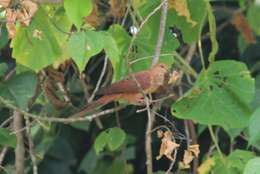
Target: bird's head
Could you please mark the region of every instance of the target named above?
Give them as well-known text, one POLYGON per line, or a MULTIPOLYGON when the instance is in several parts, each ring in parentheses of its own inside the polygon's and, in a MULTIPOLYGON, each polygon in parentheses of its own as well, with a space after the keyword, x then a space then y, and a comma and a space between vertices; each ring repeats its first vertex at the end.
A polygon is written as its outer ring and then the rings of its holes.
POLYGON ((167 73, 168 73, 168 66, 167 65, 162 63, 157 63, 159 64, 156 64, 153 68, 155 72, 164 74, 167 73))

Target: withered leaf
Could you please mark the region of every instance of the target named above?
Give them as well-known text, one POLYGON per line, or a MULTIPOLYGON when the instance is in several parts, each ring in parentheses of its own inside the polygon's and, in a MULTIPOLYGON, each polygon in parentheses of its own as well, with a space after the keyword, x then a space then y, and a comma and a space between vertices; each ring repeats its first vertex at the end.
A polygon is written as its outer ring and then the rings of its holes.
POLYGON ((231 22, 240 33, 241 33, 245 40, 248 44, 251 44, 256 42, 256 39, 250 26, 247 20, 244 15, 240 12, 236 12, 238 13, 235 13, 231 22))
POLYGON ((172 156, 173 153, 180 145, 174 142, 172 137, 172 133, 169 131, 165 131, 163 135, 163 137, 161 141, 160 151, 158 156, 156 158, 158 161, 162 156, 166 156, 169 160, 174 161, 174 160, 172 156))

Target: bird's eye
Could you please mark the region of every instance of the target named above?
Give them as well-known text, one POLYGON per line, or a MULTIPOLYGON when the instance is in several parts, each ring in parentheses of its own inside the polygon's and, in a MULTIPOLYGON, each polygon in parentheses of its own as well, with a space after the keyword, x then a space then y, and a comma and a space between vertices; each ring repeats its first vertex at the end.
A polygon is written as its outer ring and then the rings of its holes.
POLYGON ((165 68, 165 66, 164 65, 160 65, 161 68, 165 68))

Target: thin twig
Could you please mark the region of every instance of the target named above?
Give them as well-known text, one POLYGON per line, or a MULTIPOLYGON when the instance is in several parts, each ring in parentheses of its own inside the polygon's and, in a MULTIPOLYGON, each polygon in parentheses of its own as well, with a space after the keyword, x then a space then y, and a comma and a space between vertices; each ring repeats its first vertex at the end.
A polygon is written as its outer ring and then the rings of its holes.
POLYGON ((116 108, 108 109, 101 112, 96 113, 88 115, 84 114, 86 113, 82 111, 66 118, 49 117, 36 115, 25 111, 17 107, 11 103, 0 96, 0 103, 3 103, 6 107, 24 115, 25 115, 36 120, 38 120, 50 122, 70 123, 72 123, 82 121, 91 121, 96 118, 118 111, 125 107, 126 106, 120 106, 116 108))
POLYGON ((108 57, 106 56, 105 55, 104 62, 104 63, 101 74, 100 75, 98 81, 94 90, 89 99, 88 98, 88 103, 92 102, 96 94, 100 87, 101 83, 106 71, 108 61, 108 57))
POLYGON ((9 117, 4 121, 1 123, 0 128, 1 128, 5 127, 8 123, 12 121, 13 117, 14 116, 11 116, 9 117))
MULTIPOLYGON (((0 158, 0 165, 1 167, 4 160, 6 154, 8 150, 8 147, 3 147, 2 151, 1 149, 0 158)), ((0 170, 1 170, 1 169, 0 168, 0 170)))
MULTIPOLYGON (((15 168, 16 174, 24 174, 24 170, 25 166, 24 167, 25 159, 25 152, 24 141, 23 132, 17 132, 16 135, 17 140, 15 152, 15 168)), ((14 122, 13 127, 14 125, 14 131, 15 131, 19 130, 23 128, 23 119, 22 114, 14 110, 14 122)))
POLYGON ((166 2, 163 4, 161 12, 160 25, 158 37, 156 48, 155 54, 152 62, 153 65, 157 64, 159 61, 160 56, 161 52, 162 45, 163 45, 165 30, 166 23, 167 17, 168 5, 168 1, 164 1, 166 2))
MULTIPOLYGON (((103 67, 97 83, 95 88, 88 100, 88 103, 91 103, 93 101, 96 94, 100 87, 101 83, 106 71, 108 60, 107 56, 105 56, 104 61, 103 67)), ((98 129, 103 129, 103 125, 100 119, 96 118, 95 117, 95 121, 97 125, 100 128, 98 129)))
MULTIPOLYGON (((145 97, 145 101, 147 110, 148 118, 146 130, 145 146, 146 154, 146 160, 147 174, 152 174, 153 172, 152 153, 152 140, 151 133, 153 126, 153 125, 155 118, 155 114, 156 110, 160 107, 154 106, 151 112, 150 106, 150 102, 148 98, 149 97, 145 97)), ((158 37, 156 47, 155 54, 152 63, 152 65, 154 65, 158 63, 160 57, 162 45, 163 43, 165 30, 165 26, 167 17, 168 3, 168 1, 166 0, 167 1, 162 1, 161 17, 160 21, 160 25, 158 37)))
POLYGON ((38 170, 36 157, 34 145, 33 140, 31 136, 31 126, 29 118, 25 116, 26 131, 26 135, 28 140, 29 146, 29 153, 32 161, 33 169, 33 174, 38 174, 38 170))

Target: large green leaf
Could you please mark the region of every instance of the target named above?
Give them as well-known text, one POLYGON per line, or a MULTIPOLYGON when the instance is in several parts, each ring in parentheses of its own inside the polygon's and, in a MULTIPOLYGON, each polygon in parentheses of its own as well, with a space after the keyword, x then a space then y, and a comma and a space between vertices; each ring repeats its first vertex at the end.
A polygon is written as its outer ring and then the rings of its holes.
POLYGON ((211 172, 219 174, 241 174, 243 171, 247 162, 251 159, 255 157, 255 156, 252 152, 243 150, 235 150, 227 157, 223 156, 225 157, 222 158, 217 154, 214 155, 212 159, 213 159, 215 163, 211 170, 209 171, 211 172))
POLYGON ((72 35, 69 41, 69 52, 75 62, 79 68, 80 71, 83 71, 87 63, 91 56, 93 56, 100 52, 103 48, 104 46, 102 34, 99 32, 91 31, 88 31, 84 32, 77 32, 72 35))
POLYGON ((198 40, 200 32, 201 29, 204 24, 204 20, 206 15, 206 5, 204 0, 195 0, 197 1, 191 0, 187 0, 188 9, 189 9, 191 16, 192 20, 196 22, 196 25, 194 26, 189 22, 187 20, 184 16, 178 16, 176 12, 174 11, 169 13, 171 22, 172 25, 175 26, 181 30, 183 37, 184 42, 189 43, 191 43, 198 40))
POLYGON ((116 80, 120 80, 121 78, 125 77, 128 72, 128 68, 124 68, 128 65, 127 64, 126 60, 127 61, 125 57, 127 53, 131 38, 125 30, 120 25, 116 24, 110 27, 108 32, 109 32, 114 39, 119 50, 119 57, 120 57, 119 61, 119 65, 117 71, 114 72, 116 80))
POLYGON ((253 159, 252 159, 249 161, 247 163, 244 170, 243 174, 259 174, 260 168, 260 157, 258 157, 253 159))
POLYGON ((37 82, 37 78, 35 74, 31 72, 24 72, 15 76, 10 80, 5 83, 0 84, 0 96, 4 97, 5 99, 10 101, 17 105, 18 107, 23 109, 27 109, 28 102, 30 98, 34 95, 37 82))
POLYGON ((114 68, 117 69, 119 60, 119 49, 118 49, 115 41, 112 36, 108 33, 106 32, 86 31, 84 32, 77 32, 72 35, 69 41, 69 52, 71 56, 79 68, 80 71, 83 71, 89 59, 100 52, 104 49, 107 55, 111 61, 114 68))
POLYGON ((209 68, 201 73, 198 78, 193 88, 183 97, 178 100, 172 107, 172 113, 178 117, 184 119, 191 119, 202 124, 206 124, 219 125, 225 128, 242 128, 248 126, 249 118, 251 114, 251 110, 249 108, 249 103, 253 98, 255 89, 254 85, 254 81, 251 77, 249 72, 245 64, 235 61, 227 60, 225 61, 220 61, 212 63, 209 68))
POLYGON ((249 124, 249 129, 250 143, 256 145, 260 146, 260 125, 259 127, 260 123, 260 108, 258 108, 253 114, 250 119, 249 124))
POLYGON ((3 128, 0 128, 0 144, 4 146, 7 146, 15 148, 16 146, 16 138, 15 134, 11 134, 11 131, 8 130, 3 128))
POLYGON ((71 25, 65 17, 61 17, 57 15, 61 21, 56 21, 56 18, 49 19, 46 15, 44 9, 39 9, 33 19, 31 23, 28 27, 24 27, 20 26, 17 29, 16 37, 12 40, 11 45, 13 49, 12 55, 16 60, 20 64, 28 67, 36 71, 38 71, 47 66, 61 59, 64 53, 65 48, 64 47, 67 36, 64 32, 68 32, 71 25), (56 28, 56 22, 60 24, 56 28), (39 36, 36 36, 37 31, 39 36))
POLYGON ((73 23, 75 24, 78 29, 79 31, 82 23, 83 23, 84 17, 88 16, 91 13, 92 9, 92 1, 90 0, 64 0, 64 7, 68 16, 73 23))
MULTIPOLYGON (((146 69, 150 67, 152 63, 152 59, 155 53, 159 30, 161 13, 159 11, 153 15, 145 24, 143 27, 137 34, 136 40, 135 40, 133 48, 134 52, 129 59, 132 61, 139 60, 140 60, 133 64, 133 71, 140 71, 146 69)), ((175 61, 172 55, 169 55, 179 47, 179 43, 177 39, 173 36, 170 30, 170 27, 173 27, 172 20, 171 22, 172 17, 170 13, 169 13, 167 17, 167 20, 165 30, 164 40, 161 48, 161 54, 168 54, 167 56, 165 55, 160 57, 160 62, 162 62, 167 64, 171 64, 175 61)), ((143 17, 144 18, 148 16, 155 7, 159 5, 160 1, 152 1, 154 2, 146 3, 140 10, 140 12, 143 17)))

